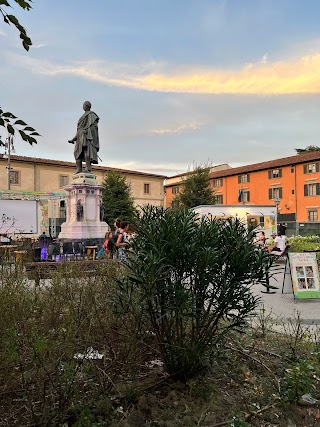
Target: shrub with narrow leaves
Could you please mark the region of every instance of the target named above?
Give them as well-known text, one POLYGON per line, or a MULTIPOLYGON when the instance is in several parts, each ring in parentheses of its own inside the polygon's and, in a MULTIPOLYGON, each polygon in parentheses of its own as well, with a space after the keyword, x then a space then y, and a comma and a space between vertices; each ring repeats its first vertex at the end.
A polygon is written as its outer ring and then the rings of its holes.
POLYGON ((131 254, 128 259, 129 281, 120 288, 130 296, 130 300, 143 309, 155 333, 160 351, 167 370, 170 374, 183 379, 196 373, 205 366, 214 346, 229 330, 241 328, 245 325, 248 317, 257 306, 258 298, 252 294, 251 287, 258 282, 264 282, 265 271, 269 264, 269 257, 252 244, 254 232, 248 229, 237 219, 224 222, 217 220, 197 219, 193 213, 148 206, 143 210, 138 223, 138 236, 132 241, 131 254))

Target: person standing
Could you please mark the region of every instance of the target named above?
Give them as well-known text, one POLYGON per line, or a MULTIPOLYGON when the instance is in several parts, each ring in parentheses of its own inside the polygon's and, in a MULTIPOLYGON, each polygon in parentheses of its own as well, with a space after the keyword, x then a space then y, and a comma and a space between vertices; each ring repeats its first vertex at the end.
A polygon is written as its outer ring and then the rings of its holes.
POLYGON ((286 236, 286 230, 287 228, 285 223, 283 222, 284 223, 280 223, 278 227, 278 234, 280 234, 282 236, 286 236))
POLYGON ((126 221, 121 221, 119 229, 119 232, 116 244, 116 246, 118 249, 118 257, 117 257, 120 262, 126 262, 127 258, 127 250, 129 247, 129 243, 127 238, 128 226, 128 222, 126 221))
POLYGON ((83 105, 84 114, 80 118, 77 125, 77 132, 74 138, 68 141, 70 143, 75 144, 74 154, 77 167, 76 173, 82 172, 82 163, 86 162, 86 172, 91 172, 91 164, 98 164, 99 139, 98 130, 98 125, 99 117, 95 113, 91 111, 91 104, 89 101, 85 101, 83 105))

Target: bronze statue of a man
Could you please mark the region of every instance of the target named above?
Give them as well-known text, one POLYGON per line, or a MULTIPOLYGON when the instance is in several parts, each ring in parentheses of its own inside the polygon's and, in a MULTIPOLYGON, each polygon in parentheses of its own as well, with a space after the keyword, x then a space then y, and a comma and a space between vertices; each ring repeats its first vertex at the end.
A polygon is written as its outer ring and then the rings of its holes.
POLYGON ((84 113, 80 118, 77 125, 77 131, 76 135, 73 139, 68 141, 70 143, 75 144, 74 154, 77 167, 76 173, 82 172, 82 162, 86 162, 86 171, 91 173, 91 164, 98 164, 98 158, 99 144, 98 125, 99 117, 95 113, 91 111, 91 104, 89 101, 85 101, 83 105, 84 113))

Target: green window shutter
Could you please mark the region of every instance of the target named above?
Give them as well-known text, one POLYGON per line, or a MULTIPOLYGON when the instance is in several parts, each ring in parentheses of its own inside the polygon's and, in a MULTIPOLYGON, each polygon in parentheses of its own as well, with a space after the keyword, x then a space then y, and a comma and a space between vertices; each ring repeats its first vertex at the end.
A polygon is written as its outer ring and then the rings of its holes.
POLYGON ((248 174, 247 177, 247 182, 250 182, 250 174, 248 174))
POLYGON ((250 202, 250 193, 248 190, 247 195, 247 202, 250 202))
POLYGON ((279 197, 281 200, 282 196, 282 187, 280 187, 279 190, 279 197))
POLYGON ((271 201, 272 197, 272 190, 270 187, 269 192, 269 198, 271 201))
POLYGON ((282 169, 279 169, 279 178, 283 177, 282 176, 282 169))
POLYGON ((308 196, 308 187, 306 183, 304 186, 304 196, 308 196))
POLYGON ((238 179, 238 183, 241 183, 241 176, 239 174, 238 179))
POLYGON ((316 186, 316 195, 320 195, 320 183, 317 183, 316 186))
POLYGON ((268 178, 271 179, 272 179, 272 170, 269 170, 268 173, 268 178))
POLYGON ((318 162, 314 165, 316 165, 316 172, 319 172, 319 162, 318 162))
POLYGON ((304 174, 307 174, 307 165, 303 165, 304 170, 304 174))

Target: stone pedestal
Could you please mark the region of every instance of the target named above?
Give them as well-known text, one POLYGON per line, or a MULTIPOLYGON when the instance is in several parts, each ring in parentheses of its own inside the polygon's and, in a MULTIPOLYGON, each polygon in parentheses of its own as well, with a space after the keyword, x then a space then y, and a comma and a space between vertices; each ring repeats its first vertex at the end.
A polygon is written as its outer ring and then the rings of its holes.
POLYGON ((98 185, 95 174, 83 172, 73 175, 73 182, 64 188, 66 195, 65 201, 66 209, 66 222, 62 223, 59 239, 84 241, 82 240, 103 239, 109 227, 107 223, 102 220, 103 213, 101 196, 102 194, 102 185, 98 185))

